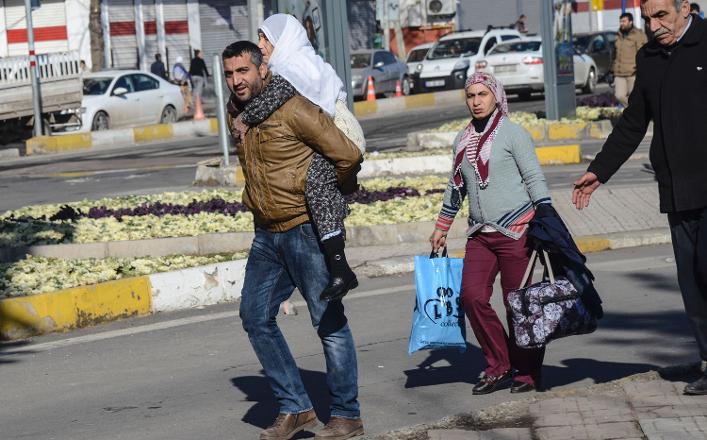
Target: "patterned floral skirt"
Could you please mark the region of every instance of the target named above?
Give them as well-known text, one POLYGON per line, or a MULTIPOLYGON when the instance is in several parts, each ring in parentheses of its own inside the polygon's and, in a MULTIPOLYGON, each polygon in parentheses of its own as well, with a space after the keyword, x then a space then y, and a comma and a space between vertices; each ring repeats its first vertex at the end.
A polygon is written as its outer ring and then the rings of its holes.
POLYGON ((345 234, 344 219, 349 213, 349 208, 340 189, 339 190, 334 164, 316 152, 307 172, 305 187, 305 196, 313 223, 319 235, 321 241, 328 239, 339 234, 345 234))

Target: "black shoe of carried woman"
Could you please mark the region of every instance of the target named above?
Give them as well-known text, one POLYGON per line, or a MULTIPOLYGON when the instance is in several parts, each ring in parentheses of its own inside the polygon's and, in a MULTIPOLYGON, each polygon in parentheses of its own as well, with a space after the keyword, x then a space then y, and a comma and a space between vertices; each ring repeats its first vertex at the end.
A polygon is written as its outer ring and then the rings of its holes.
POLYGON ((506 386, 510 381, 513 373, 509 370, 502 374, 503 375, 495 376, 485 375, 476 383, 472 389, 472 395, 479 395, 488 394, 498 390, 506 386))
POLYGON ((535 385, 523 382, 516 381, 514 380, 511 386, 510 391, 512 393, 523 393, 532 391, 536 389, 535 385))
POLYGON ((358 282, 355 273, 349 269, 349 273, 341 276, 333 276, 326 287, 320 295, 320 299, 329 302, 341 299, 348 293, 348 291, 358 287, 358 282))

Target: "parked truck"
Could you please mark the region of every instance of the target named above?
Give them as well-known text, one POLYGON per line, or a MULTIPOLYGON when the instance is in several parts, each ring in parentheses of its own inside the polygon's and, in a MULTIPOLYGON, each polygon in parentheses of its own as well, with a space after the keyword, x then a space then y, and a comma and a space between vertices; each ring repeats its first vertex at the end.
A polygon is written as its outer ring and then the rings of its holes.
MULTIPOLYGON (((82 92, 83 88, 80 61, 78 52, 63 52, 37 55, 37 68, 39 72, 42 113, 45 134, 63 130, 69 126, 80 124, 82 92)), ((32 82, 29 56, 14 56, 0 59, 0 145, 25 139, 30 136, 34 120, 32 82)))

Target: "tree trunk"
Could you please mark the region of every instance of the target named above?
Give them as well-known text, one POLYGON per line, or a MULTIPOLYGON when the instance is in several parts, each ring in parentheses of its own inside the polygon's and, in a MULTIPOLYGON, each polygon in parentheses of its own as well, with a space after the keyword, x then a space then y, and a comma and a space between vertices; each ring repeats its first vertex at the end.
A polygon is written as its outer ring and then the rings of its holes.
POLYGON ((90 18, 89 22, 90 42, 91 51, 92 71, 100 71, 104 66, 104 51, 103 30, 101 20, 101 0, 90 0, 90 18))

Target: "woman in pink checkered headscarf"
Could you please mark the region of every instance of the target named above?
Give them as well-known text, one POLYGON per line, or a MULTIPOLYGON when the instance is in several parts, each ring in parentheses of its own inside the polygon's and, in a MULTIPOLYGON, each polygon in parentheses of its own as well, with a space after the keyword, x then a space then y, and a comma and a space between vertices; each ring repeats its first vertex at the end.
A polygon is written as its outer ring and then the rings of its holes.
MULTIPOLYGON (((509 385, 512 379, 511 392, 518 393, 538 388, 545 349, 522 349, 517 346, 514 333, 507 334, 498 316, 490 304, 495 279, 500 272, 505 305, 508 293, 521 285, 529 259, 527 235, 528 224, 535 214, 536 207, 550 202, 549 192, 535 152, 534 144, 527 130, 509 120, 506 95, 501 82, 490 73, 476 72, 467 79, 465 86, 466 100, 471 116, 469 124, 459 134, 454 144, 454 165, 444 197, 443 204, 430 240, 434 252, 446 245, 446 236, 465 197, 469 199, 469 211, 466 248, 461 286, 462 305, 487 362, 487 366, 473 390, 473 394, 487 394, 509 385)), ((507 306, 507 319, 512 332, 510 311, 507 306)))

